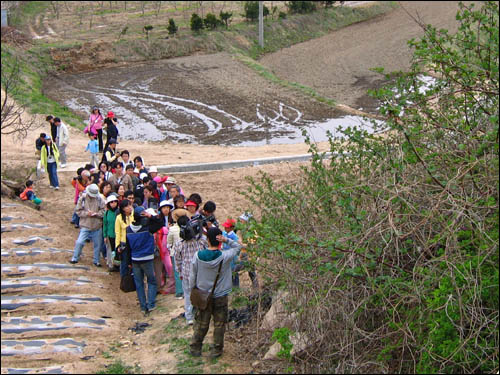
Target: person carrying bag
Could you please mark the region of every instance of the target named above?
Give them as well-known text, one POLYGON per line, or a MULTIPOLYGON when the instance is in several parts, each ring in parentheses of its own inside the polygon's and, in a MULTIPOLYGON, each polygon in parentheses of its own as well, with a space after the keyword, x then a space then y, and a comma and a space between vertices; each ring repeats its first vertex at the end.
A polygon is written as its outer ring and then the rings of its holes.
POLYGON ((215 287, 219 278, 220 272, 223 262, 221 261, 219 265, 218 272, 212 288, 210 292, 201 290, 195 285, 191 292, 190 299, 193 306, 203 311, 207 308, 208 303, 212 298, 215 287))
POLYGON ((211 317, 214 321, 214 344, 210 354, 210 358, 217 358, 223 354, 224 336, 228 313, 228 296, 231 291, 232 283, 231 260, 239 254, 241 247, 239 243, 223 236, 219 228, 211 227, 207 232, 208 248, 200 250, 196 253, 191 264, 191 269, 188 286, 191 291, 191 303, 196 307, 193 337, 190 347, 190 355, 195 356, 201 356, 202 345, 209 328, 211 317), (227 242, 229 247, 226 251, 219 250, 221 242, 227 242), (215 278, 215 270, 218 270, 215 278))

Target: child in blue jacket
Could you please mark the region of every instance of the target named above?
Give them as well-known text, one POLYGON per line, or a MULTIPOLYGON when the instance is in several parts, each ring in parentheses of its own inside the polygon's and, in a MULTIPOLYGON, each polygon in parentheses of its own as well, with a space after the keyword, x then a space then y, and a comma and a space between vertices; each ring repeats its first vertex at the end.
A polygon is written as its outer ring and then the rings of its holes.
POLYGON ((99 147, 96 139, 96 135, 93 131, 88 133, 89 137, 89 141, 85 149, 85 151, 90 151, 91 155, 91 159, 90 164, 94 165, 94 167, 97 167, 99 163, 98 158, 99 147))

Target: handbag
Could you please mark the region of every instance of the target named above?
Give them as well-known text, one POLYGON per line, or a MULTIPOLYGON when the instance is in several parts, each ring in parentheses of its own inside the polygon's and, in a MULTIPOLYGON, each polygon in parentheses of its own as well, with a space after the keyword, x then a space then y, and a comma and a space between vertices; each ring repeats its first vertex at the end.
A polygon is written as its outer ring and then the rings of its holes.
POLYGON ((121 278, 120 284, 120 288, 122 291, 127 293, 130 292, 136 291, 136 287, 133 274, 129 271, 126 275, 121 278))
POLYGON ((223 262, 222 260, 219 266, 217 275, 212 288, 210 292, 201 290, 195 285, 191 291, 190 300, 192 305, 202 311, 206 309, 208 305, 209 300, 211 299, 216 285, 220 274, 221 268, 223 262))

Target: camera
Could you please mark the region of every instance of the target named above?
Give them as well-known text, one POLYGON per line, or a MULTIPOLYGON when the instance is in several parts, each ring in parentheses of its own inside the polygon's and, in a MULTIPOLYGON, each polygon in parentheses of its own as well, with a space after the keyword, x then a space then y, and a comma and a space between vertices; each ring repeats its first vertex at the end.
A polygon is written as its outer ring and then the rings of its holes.
POLYGON ((197 220, 190 220, 184 225, 179 224, 180 230, 180 236, 183 240, 188 241, 196 237, 198 239, 201 234, 201 229, 200 222, 197 220))
POLYGON ((153 208, 156 211, 158 211, 158 200, 156 198, 152 197, 151 196, 148 200, 149 205, 148 203, 149 208, 153 208))

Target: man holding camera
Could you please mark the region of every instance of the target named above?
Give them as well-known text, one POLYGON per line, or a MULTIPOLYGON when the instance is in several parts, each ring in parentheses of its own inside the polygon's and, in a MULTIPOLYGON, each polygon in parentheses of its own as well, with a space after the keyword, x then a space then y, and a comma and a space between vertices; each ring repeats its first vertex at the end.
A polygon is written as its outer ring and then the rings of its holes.
POLYGON ((184 294, 185 306, 185 316, 188 325, 193 325, 193 307, 190 300, 191 288, 189 288, 189 280, 191 269, 191 263, 196 252, 203 249, 208 246, 204 236, 201 235, 201 228, 198 226, 194 226, 190 222, 188 216, 185 215, 178 218, 177 223, 180 228, 180 235, 181 239, 174 245, 175 263, 182 282, 182 286, 184 294))
POLYGON ((116 160, 117 160, 120 155, 120 154, 116 149, 117 140, 113 138, 111 138, 110 140, 109 138, 109 143, 106 147, 104 151, 102 161, 108 161, 106 162, 111 163, 116 160))

